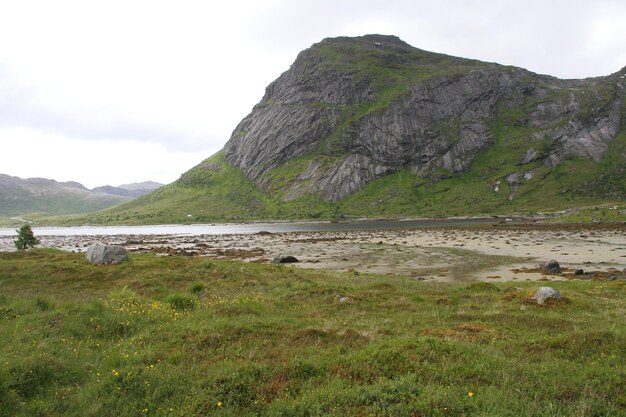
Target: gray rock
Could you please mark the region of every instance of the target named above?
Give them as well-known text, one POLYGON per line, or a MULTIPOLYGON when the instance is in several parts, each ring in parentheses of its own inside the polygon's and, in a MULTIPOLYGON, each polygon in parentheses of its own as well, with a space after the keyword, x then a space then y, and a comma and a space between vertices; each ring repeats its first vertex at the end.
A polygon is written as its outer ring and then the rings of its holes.
POLYGON ((518 189, 520 185, 522 176, 518 173, 511 173, 505 177, 505 179, 509 185, 511 191, 508 198, 509 201, 512 201, 515 193, 518 189))
POLYGON ((561 297, 560 292, 550 287, 542 287, 538 289, 538 290, 532 298, 537 304, 542 305, 544 304, 546 300, 551 299, 560 299, 561 297))
POLYGON ((283 263, 296 263, 300 261, 295 257, 290 255, 279 255, 275 257, 274 256, 273 262, 282 264, 283 263))
POLYGON ((532 147, 526 151, 522 157, 522 159, 521 163, 523 164, 527 164, 531 162, 532 162, 538 158, 538 154, 536 150, 532 147))
POLYGON ((86 253, 86 259, 93 264, 117 264, 128 260, 126 251, 122 246, 110 245, 103 245, 100 244, 89 247, 86 253))
POLYGON ((560 264, 555 260, 550 260, 543 265, 543 271, 547 273, 561 273, 561 271, 560 264))
POLYGON ((512 187, 515 191, 519 186, 521 181, 521 177, 519 173, 511 173, 505 177, 505 179, 511 188, 512 187))
POLYGON ((584 275, 584 270, 582 269, 578 269, 575 271, 575 275, 584 275))

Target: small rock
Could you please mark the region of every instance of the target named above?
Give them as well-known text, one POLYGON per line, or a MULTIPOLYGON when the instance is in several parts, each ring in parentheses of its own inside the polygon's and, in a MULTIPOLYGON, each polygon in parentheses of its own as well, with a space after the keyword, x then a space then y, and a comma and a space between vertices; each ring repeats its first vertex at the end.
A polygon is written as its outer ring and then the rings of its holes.
POLYGON ((260 231, 254 234, 259 235, 271 235, 272 233, 268 231, 260 230, 262 231, 260 231))
POLYGON ((615 281, 619 278, 615 275, 612 275, 608 277, 607 280, 608 281, 615 281))
POLYGON ((584 275, 584 270, 582 269, 578 269, 575 271, 575 275, 584 275))
POLYGON ((542 287, 538 289, 538 290, 532 298, 537 304, 542 305, 544 304, 546 300, 551 299, 560 299, 561 297, 560 292, 550 287, 542 287))
POLYGON ((549 260, 551 261, 546 262, 543 267, 543 271, 547 273, 559 273, 561 272, 560 265, 556 260, 549 260))
POLYGON ((86 253, 86 257, 87 261, 93 264, 117 264, 128 260, 125 248, 124 247, 115 245, 103 245, 100 244, 89 247, 86 253))
POLYGON ((299 260, 293 256, 289 255, 279 255, 275 257, 274 258, 274 263, 281 263, 279 264, 286 263, 295 263, 299 262, 299 260))
POLYGON ((509 186, 513 188, 514 192, 519 186, 521 181, 520 178, 520 174, 518 173, 511 173, 505 177, 505 179, 509 185, 509 186))

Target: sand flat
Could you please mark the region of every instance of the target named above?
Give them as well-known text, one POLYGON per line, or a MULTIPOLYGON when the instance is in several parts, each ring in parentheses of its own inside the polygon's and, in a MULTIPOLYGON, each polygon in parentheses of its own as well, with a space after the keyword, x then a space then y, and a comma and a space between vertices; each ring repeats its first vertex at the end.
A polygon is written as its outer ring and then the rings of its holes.
MULTIPOLYGON (((626 225, 598 226, 583 226, 481 227, 319 232, 300 232, 265 234, 202 235, 196 236, 180 235, 41 236, 41 246, 81 252, 94 243, 119 244, 134 252, 152 252, 162 255, 186 255, 233 259, 251 262, 270 262, 277 254, 293 255, 300 260, 296 267, 409 276, 428 281, 562 279, 558 276, 546 276, 535 269, 549 259, 557 259, 563 268, 602 271, 616 271, 620 273, 626 268, 626 225)), ((0 251, 13 250, 13 237, 0 237, 0 251)))

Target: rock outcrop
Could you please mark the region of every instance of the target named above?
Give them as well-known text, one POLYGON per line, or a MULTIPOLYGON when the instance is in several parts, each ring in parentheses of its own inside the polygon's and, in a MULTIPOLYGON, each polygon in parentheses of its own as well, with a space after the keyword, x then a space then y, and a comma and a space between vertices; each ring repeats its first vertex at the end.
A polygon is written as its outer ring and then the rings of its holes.
MULTIPOLYGON (((327 39, 300 53, 291 68, 268 86, 262 100, 237 127, 225 147, 225 158, 265 191, 281 191, 284 200, 289 200, 308 194, 318 194, 328 201, 338 201, 354 193, 371 181, 401 170, 409 170, 419 177, 435 181, 465 172, 481 153, 494 142, 494 127, 502 113, 515 116, 509 123, 529 129, 528 144, 518 155, 520 166, 540 160, 547 167, 553 168, 567 158, 583 158, 598 162, 622 127, 624 81, 621 72, 610 76, 584 80, 562 80, 532 73, 524 69, 447 56, 417 49, 393 36, 368 35, 363 37, 327 39)), ((518 177, 506 177, 514 190, 519 183, 518 177)))

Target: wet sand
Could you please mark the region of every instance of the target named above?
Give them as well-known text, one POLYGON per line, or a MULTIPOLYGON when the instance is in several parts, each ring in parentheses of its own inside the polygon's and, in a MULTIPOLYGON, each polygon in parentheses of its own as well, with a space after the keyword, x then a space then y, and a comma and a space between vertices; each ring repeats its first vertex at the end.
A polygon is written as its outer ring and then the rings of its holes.
MULTIPOLYGON (((527 227, 474 227, 335 232, 306 232, 217 235, 149 235, 77 236, 41 236, 41 246, 79 252, 85 252, 90 245, 98 243, 124 245, 129 252, 151 252, 161 256, 205 256, 223 259, 236 259, 248 262, 271 262, 276 255, 292 255, 299 259, 296 267, 409 276, 422 280, 436 281, 483 280, 487 281, 534 280, 540 279, 555 280, 573 278, 626 278, 626 225, 600 226, 533 226, 527 227), (546 275, 537 267, 551 259, 557 260, 565 272, 561 275, 546 275), (574 276, 574 270, 583 269, 587 274, 574 276)), ((12 237, 0 238, 0 251, 14 250, 12 237)))

